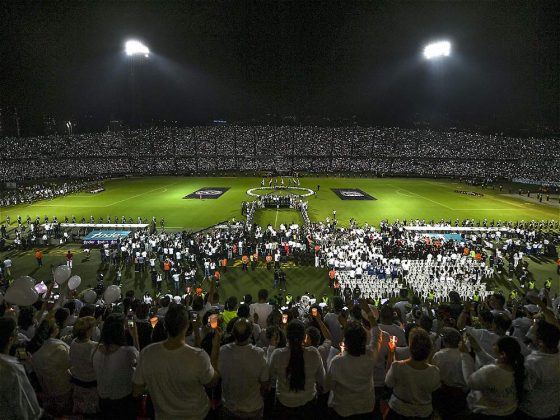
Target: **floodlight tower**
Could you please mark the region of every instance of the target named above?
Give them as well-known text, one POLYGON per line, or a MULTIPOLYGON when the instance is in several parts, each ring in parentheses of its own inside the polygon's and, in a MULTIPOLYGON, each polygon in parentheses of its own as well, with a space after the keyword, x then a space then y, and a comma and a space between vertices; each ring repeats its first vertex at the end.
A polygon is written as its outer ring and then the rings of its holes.
POLYGON ((148 47, 138 40, 129 40, 125 42, 125 51, 130 63, 130 74, 129 78, 132 108, 131 122, 134 126, 137 122, 139 110, 141 109, 140 99, 137 94, 136 81, 136 68, 141 62, 149 57, 150 51, 148 47))

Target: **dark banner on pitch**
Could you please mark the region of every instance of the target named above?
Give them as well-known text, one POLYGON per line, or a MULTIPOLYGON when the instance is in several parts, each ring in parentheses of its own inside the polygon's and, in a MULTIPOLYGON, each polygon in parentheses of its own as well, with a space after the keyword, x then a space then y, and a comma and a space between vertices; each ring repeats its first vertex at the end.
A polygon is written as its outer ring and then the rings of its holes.
POLYGON ((376 200, 374 197, 363 191, 359 189, 345 188, 330 188, 336 194, 337 194, 340 199, 345 200, 376 200))
POLYGON ((229 190, 229 187, 206 187, 198 190, 187 195, 182 198, 187 199, 217 199, 221 197, 225 192, 229 190))

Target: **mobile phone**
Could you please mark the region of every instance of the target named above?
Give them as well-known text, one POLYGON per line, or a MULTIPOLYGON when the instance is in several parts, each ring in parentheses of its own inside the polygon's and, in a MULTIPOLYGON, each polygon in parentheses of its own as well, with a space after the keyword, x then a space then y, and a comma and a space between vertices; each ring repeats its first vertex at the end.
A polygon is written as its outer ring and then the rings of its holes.
POLYGON ((359 303, 359 300, 355 299, 354 301, 353 299, 353 304, 356 305, 360 304, 359 303))
POLYGON ((21 361, 22 360, 26 360, 27 358, 27 353, 26 349, 22 347, 18 347, 16 350, 16 358, 21 361))
POLYGON ((316 317, 318 312, 317 313, 317 308, 312 308, 311 312, 313 317, 316 317))
POLYGON ((134 327, 134 320, 132 319, 128 319, 127 322, 128 327, 134 327))
POLYGON ((198 317, 198 313, 197 312, 193 312, 192 315, 192 319, 193 321, 197 321, 198 317))
POLYGON ((288 320, 288 314, 283 314, 282 317, 282 322, 285 324, 287 324, 288 320))

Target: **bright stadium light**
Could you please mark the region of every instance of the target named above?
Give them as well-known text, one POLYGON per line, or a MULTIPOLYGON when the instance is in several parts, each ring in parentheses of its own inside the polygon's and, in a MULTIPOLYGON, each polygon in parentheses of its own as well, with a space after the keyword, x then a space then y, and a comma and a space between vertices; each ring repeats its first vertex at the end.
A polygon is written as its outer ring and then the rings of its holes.
POLYGON ((150 52, 148 47, 143 44, 139 41, 135 40, 130 40, 125 43, 125 51, 128 56, 141 55, 145 55, 143 56, 148 57, 149 53, 150 52))
POLYGON ((446 57, 450 55, 451 45, 448 41, 441 41, 433 43, 426 45, 423 52, 425 59, 432 59, 442 57, 446 57))

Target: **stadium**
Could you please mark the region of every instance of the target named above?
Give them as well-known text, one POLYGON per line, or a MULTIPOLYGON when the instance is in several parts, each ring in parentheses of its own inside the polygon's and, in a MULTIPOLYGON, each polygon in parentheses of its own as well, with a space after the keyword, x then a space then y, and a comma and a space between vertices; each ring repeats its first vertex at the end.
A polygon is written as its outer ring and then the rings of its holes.
MULTIPOLYGON (((52 33, 65 33, 63 42, 44 41, 34 29, 24 36, 7 30, 6 38, 30 54, 39 37, 45 48, 34 58, 45 74, 28 71, 24 57, 12 56, 2 83, 9 87, 0 107, 0 313, 0 367, 11 375, 0 375, 0 418, 128 418, 251 419, 556 418, 558 411, 560 308, 560 151, 558 53, 544 59, 559 37, 551 22, 560 10, 555 2, 529 2, 504 15, 502 3, 473 2, 472 7, 425 2, 381 6, 341 4, 314 9, 310 2, 268 2, 251 9, 235 4, 173 4, 156 11, 138 1, 121 40, 110 33, 124 12, 124 6, 107 4, 107 19, 99 22, 103 7, 46 3, 39 13, 52 33), (478 9, 504 23, 510 41, 522 40, 519 52, 488 25, 490 44, 464 29, 489 24, 472 14, 478 9), (501 404, 486 401, 490 381, 503 374, 501 404), (528 64, 519 62, 529 40, 555 31, 533 51, 528 64), (421 36, 406 23, 417 13, 430 30, 421 36), (89 58, 77 43, 94 41, 93 31, 100 37, 89 58), (365 53, 364 35, 387 40, 370 46, 375 60, 365 53), (426 372, 422 379, 406 379, 404 365, 426 372), (16 377, 19 382, 19 404, 7 402, 16 377), (401 35, 387 41, 392 19, 397 19, 401 35), (463 30, 438 25, 438 16, 456 22, 463 30), (172 36, 191 38, 192 45, 170 42, 172 36), (517 36, 512 16, 527 24, 517 36), (144 26, 153 15, 160 19, 151 30, 144 26), (367 69, 378 81, 361 79, 367 69), (544 76, 528 83, 532 70, 544 76), (71 34, 86 25, 73 42, 71 34), (317 18, 300 17, 313 10, 317 18)), ((26 6, 11 5, 7 15, 32 25, 36 18, 26 6)))

